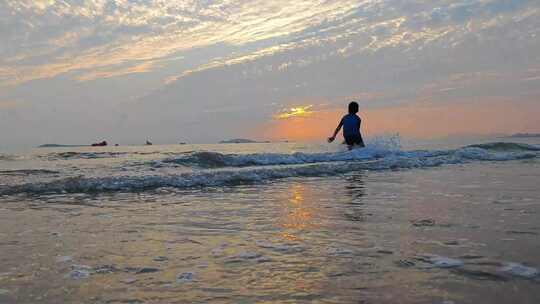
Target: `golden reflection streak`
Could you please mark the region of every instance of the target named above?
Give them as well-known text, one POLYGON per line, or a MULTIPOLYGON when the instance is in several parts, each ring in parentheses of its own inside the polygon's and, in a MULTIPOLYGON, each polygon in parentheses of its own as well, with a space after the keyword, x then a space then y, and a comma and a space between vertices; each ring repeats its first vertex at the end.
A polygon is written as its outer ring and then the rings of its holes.
POLYGON ((308 230, 317 227, 318 225, 314 223, 314 215, 316 212, 316 208, 305 199, 307 187, 302 184, 294 184, 290 190, 290 197, 283 203, 284 211, 283 209, 284 215, 279 225, 284 229, 279 235, 283 238, 290 241, 295 241, 299 239, 299 234, 304 230, 308 230))

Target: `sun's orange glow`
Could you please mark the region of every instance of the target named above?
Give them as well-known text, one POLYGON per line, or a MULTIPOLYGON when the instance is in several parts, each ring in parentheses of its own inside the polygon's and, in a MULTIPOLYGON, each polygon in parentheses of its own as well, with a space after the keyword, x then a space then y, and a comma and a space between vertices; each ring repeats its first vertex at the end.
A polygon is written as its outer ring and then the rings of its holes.
POLYGON ((511 100, 499 100, 495 97, 489 100, 479 101, 475 100, 435 103, 427 103, 419 102, 393 107, 366 111, 363 129, 368 134, 399 133, 407 137, 428 139, 432 138, 452 136, 473 135, 505 134, 522 132, 527 130, 540 131, 540 123, 538 119, 540 113, 540 105, 537 101, 511 100))
POLYGON ((258 135, 262 138, 268 138, 274 140, 291 140, 295 141, 302 140, 315 140, 323 138, 324 134, 331 135, 329 134, 337 124, 341 114, 337 111, 315 111, 310 116, 298 117, 291 117, 287 119, 275 119, 262 125, 259 129, 258 135))
POLYGON ((312 105, 309 105, 305 106, 293 107, 285 110, 280 113, 275 115, 274 118, 279 119, 285 119, 295 117, 304 117, 312 115, 314 112, 309 110, 314 106, 312 105))
MULTIPOLYGON (((370 136, 384 134, 394 134, 398 133, 405 137, 426 139, 459 135, 480 135, 516 133, 525 131, 534 132, 540 131, 540 104, 534 101, 512 100, 498 100, 494 98, 487 101, 464 101, 433 103, 417 102, 388 107, 362 110, 358 113, 362 120, 362 132, 364 136, 370 136)), ((346 108, 330 110, 318 111, 312 111, 309 116, 292 116, 287 119, 275 119, 263 125, 257 129, 259 137, 273 140, 322 141, 332 134, 340 119, 346 112, 346 108)))

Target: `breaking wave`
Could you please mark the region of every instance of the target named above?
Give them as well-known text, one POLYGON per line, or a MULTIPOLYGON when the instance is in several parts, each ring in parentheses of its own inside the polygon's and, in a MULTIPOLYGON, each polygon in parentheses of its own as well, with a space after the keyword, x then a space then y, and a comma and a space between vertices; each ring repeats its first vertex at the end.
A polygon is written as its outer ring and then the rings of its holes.
POLYGON ((501 152, 508 151, 540 151, 540 147, 538 146, 521 143, 499 142, 493 142, 495 143, 491 143, 477 144, 468 146, 468 147, 486 149, 484 150, 501 151, 501 152))
POLYGON ((463 160, 488 160, 497 161, 537 157, 535 151, 540 151, 540 147, 525 144, 505 143, 493 143, 489 144, 472 145, 456 150, 422 151, 401 151, 396 147, 385 145, 372 146, 362 149, 356 149, 351 151, 320 153, 297 153, 289 154, 267 153, 243 154, 223 154, 216 152, 209 152, 203 151, 187 153, 153 163, 157 168, 167 164, 174 164, 204 168, 238 167, 284 165, 293 165, 344 161, 348 162, 355 161, 362 161, 378 159, 389 157, 400 157, 412 159, 428 158, 439 156, 446 156, 463 160))
POLYGON ((0 153, 0 161, 14 161, 22 159, 22 157, 20 156, 15 155, 5 154, 0 153))
MULTIPOLYGON (((161 163, 168 163, 205 168, 234 167, 262 166, 277 165, 284 165, 305 164, 322 162, 345 161, 354 161, 365 160, 380 157, 384 157, 384 154, 373 153, 374 151, 369 152, 359 150, 352 152, 322 153, 301 153, 301 152, 290 154, 266 153, 244 154, 223 154, 216 152, 195 152, 177 157, 166 159, 161 163)), ((160 162, 155 164, 160 167, 160 162)))
POLYGON ((160 166, 181 164, 207 167, 187 172, 173 174, 169 171, 151 170, 147 175, 128 171, 120 176, 66 177, 54 180, 31 182, 16 185, 0 186, 0 195, 25 194, 106 192, 104 191, 140 191, 164 187, 185 188, 233 185, 249 183, 260 183, 271 180, 293 177, 331 176, 350 172, 368 170, 393 170, 417 168, 427 168, 445 165, 462 164, 478 161, 505 161, 537 158, 540 154, 539 147, 519 144, 503 145, 496 143, 469 146, 453 150, 429 150, 405 151, 375 147, 344 152, 326 153, 262 154, 222 154, 214 152, 191 152, 184 155, 159 162, 160 166))
POLYGON ((306 153, 300 152, 289 154, 273 153, 233 154, 224 154, 216 152, 206 151, 195 151, 187 152, 153 163, 154 166, 159 167, 169 164, 174 164, 192 167, 207 168, 236 167, 262 166, 283 165, 293 165, 345 161, 362 161, 382 158, 391 155, 400 151, 399 137, 391 137, 389 138, 376 138, 372 139, 366 148, 349 151, 318 153, 306 153))

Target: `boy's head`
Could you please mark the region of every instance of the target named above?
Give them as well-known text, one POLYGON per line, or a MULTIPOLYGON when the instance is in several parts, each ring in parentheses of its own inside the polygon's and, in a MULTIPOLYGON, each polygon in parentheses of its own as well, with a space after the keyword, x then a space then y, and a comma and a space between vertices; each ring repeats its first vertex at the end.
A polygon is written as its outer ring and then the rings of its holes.
POLYGON ((359 111, 359 107, 358 103, 353 101, 354 102, 350 102, 348 106, 348 110, 349 114, 355 114, 359 111))

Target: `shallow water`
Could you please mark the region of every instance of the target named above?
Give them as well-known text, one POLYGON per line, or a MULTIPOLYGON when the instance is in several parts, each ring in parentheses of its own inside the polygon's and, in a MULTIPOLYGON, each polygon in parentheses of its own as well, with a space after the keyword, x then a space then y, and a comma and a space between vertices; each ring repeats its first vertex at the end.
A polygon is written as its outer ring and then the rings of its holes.
MULTIPOLYGON (((440 158, 438 163, 425 160, 432 156, 390 147, 344 160, 337 155, 343 152, 322 151, 306 145, 302 150, 290 145, 275 148, 274 153, 331 153, 330 159, 292 165, 297 166, 320 166, 314 171, 285 169, 294 174, 255 176, 252 165, 228 168, 224 163, 207 167, 162 162, 166 159, 179 159, 178 150, 164 156, 151 155, 61 160, 35 156, 58 151, 36 152, 20 164, 3 167, 3 171, 38 169, 58 172, 3 172, 3 194, 0 198, 0 302, 16 303, 300 303, 535 303, 539 301, 540 235, 540 192, 538 188, 540 163, 537 157, 504 157, 538 152, 516 151, 466 150, 468 158, 455 159, 466 152, 428 152, 440 158), (123 182, 131 176, 159 176, 158 182, 180 173, 197 174, 201 171, 245 170, 244 180, 227 183, 200 184, 193 187, 173 183, 163 186, 115 188, 85 190, 79 182, 65 183, 68 168, 77 168, 84 178, 102 179, 117 172, 123 182), (50 191, 43 191, 43 187, 60 180, 65 182, 50 191), (358 166, 375 161, 386 166, 358 166), (161 166, 151 170, 157 160, 161 166), (472 160, 470 154, 483 156, 472 160)), ((261 153, 254 146, 250 152, 233 146, 203 149, 228 155, 261 153)), ((277 164, 257 165, 258 170, 284 170, 277 164)))

